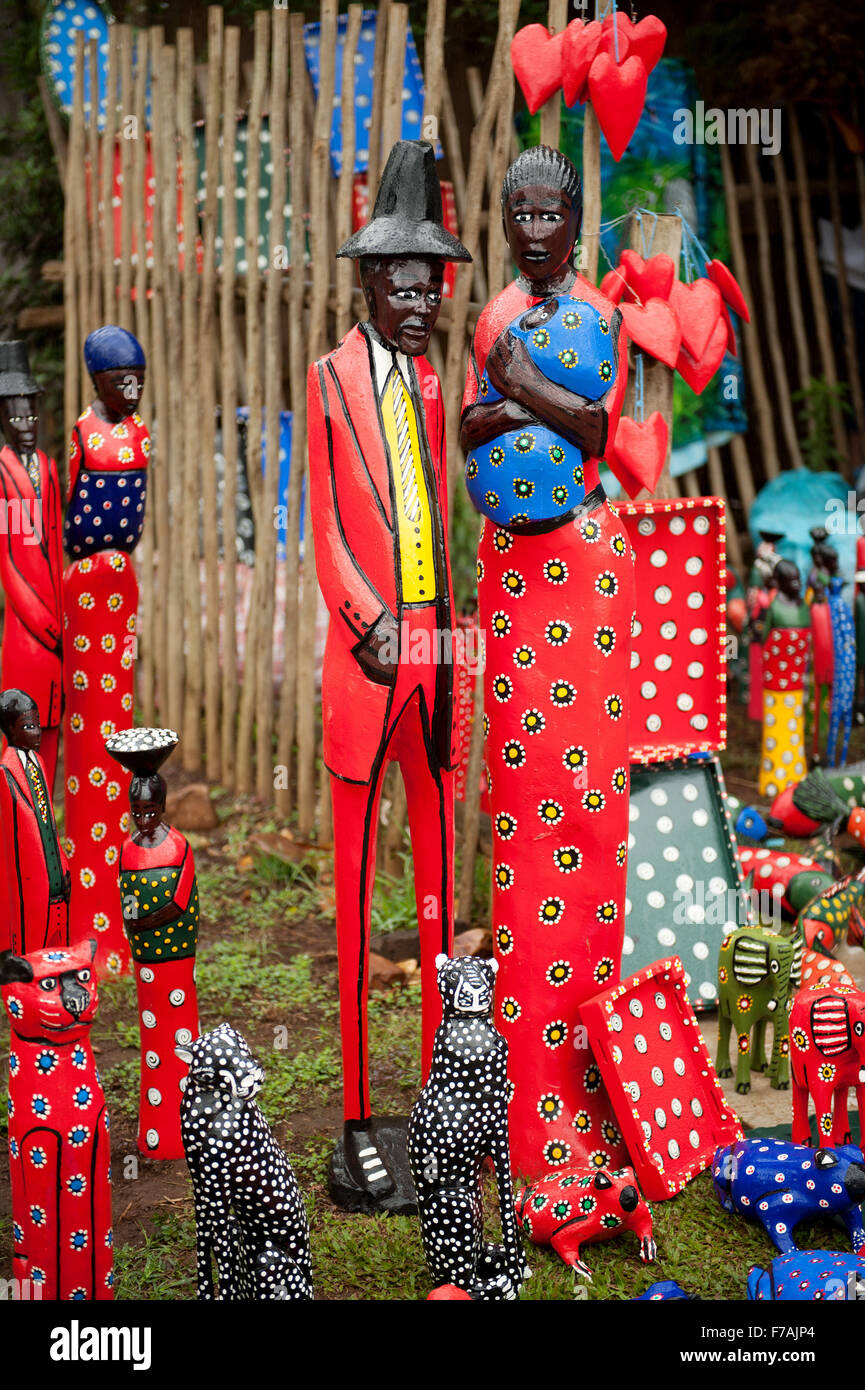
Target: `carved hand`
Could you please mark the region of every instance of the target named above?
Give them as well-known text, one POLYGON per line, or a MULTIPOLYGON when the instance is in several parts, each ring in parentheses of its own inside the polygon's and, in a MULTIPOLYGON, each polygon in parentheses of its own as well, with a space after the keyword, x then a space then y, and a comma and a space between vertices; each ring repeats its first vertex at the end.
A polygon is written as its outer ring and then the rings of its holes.
POLYGON ((370 679, 380 684, 392 685, 395 677, 398 654, 398 628, 395 618, 387 611, 369 631, 364 640, 355 652, 356 658, 364 672, 370 679))

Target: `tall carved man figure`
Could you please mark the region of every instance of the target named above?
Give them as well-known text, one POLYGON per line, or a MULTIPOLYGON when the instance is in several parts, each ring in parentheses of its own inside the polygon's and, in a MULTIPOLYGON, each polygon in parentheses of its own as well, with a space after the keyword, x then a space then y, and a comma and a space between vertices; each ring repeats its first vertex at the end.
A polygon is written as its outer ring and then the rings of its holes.
POLYGON ((331 1190, 336 1200, 353 1209, 396 1208, 403 1188, 404 1158, 400 1126, 375 1121, 370 1107, 367 1040, 367 984, 371 904, 382 779, 388 762, 398 760, 405 781, 414 864, 423 989, 423 1070, 428 1071, 440 1008, 434 962, 437 952, 450 952, 452 938, 453 768, 455 753, 450 635, 454 612, 447 549, 444 413, 439 380, 424 356, 440 308, 444 260, 471 260, 466 248, 443 227, 441 195, 431 145, 402 140, 391 149, 371 219, 337 254, 358 260, 370 322, 355 326, 334 352, 312 365, 307 383, 311 500, 318 579, 331 616, 322 688, 325 761, 332 778, 345 1130, 332 1173, 331 1190))
POLYGON ((0 451, 0 578, 6 601, 0 677, 0 687, 14 687, 23 682, 37 704, 42 732, 41 751, 49 790, 53 788, 57 757, 62 695, 62 579, 61 507, 56 463, 36 447, 38 428, 38 396, 42 389, 30 374, 26 346, 22 341, 0 342, 0 427, 7 443, 0 451))

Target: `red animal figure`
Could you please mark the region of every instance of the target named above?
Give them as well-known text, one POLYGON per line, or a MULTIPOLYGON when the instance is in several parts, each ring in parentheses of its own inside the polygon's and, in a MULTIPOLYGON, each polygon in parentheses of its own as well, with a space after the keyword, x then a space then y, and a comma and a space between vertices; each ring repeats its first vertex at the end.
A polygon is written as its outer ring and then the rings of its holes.
POLYGON ((525 1235, 535 1244, 548 1245, 585 1280, 591 1282, 591 1271, 581 1258, 581 1246, 589 1242, 598 1243, 611 1239, 626 1229, 635 1230, 640 1242, 640 1256, 643 1262, 653 1262, 656 1256, 651 1209, 641 1196, 633 1168, 625 1167, 610 1171, 593 1167, 571 1168, 566 1174, 553 1174, 525 1188, 516 1198, 517 1220, 525 1235))
POLYGON ((818 985, 801 990, 795 997, 790 1018, 790 1027, 793 1086, 793 1143, 811 1143, 808 1115, 809 1092, 814 1101, 819 1145, 852 1143, 848 1111, 848 1090, 855 1086, 861 1121, 865 1121, 865 993, 846 986, 831 984, 825 987, 818 985))
POLYGON ((72 947, 35 951, 24 957, 0 952, 0 987, 11 1026, 9 1101, 9 1139, 13 1225, 13 1276, 38 1286, 43 1300, 113 1300, 109 1124, 105 1100, 88 1037, 97 1007, 97 987, 93 963, 98 943, 90 939, 72 947))

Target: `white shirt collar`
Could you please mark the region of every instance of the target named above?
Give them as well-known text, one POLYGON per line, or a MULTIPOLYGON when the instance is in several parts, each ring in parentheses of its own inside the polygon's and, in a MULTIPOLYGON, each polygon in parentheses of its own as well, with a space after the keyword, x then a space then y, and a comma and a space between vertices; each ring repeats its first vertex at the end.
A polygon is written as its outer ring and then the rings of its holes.
POLYGON ((402 376, 407 388, 411 389, 411 380, 409 358, 400 351, 390 348, 383 343, 371 326, 367 325, 367 336, 372 348, 373 360, 375 369, 377 388, 380 396, 383 391, 392 367, 396 365, 402 376))

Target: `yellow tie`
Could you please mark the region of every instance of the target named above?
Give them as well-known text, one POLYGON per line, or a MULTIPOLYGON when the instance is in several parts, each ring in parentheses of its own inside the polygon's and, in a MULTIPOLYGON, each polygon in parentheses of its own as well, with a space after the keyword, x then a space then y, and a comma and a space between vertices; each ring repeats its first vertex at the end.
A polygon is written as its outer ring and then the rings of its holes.
POLYGON ((382 414, 395 482, 403 603, 432 602, 436 595, 432 518, 421 456, 416 413, 400 371, 394 366, 390 371, 382 398, 382 414))

